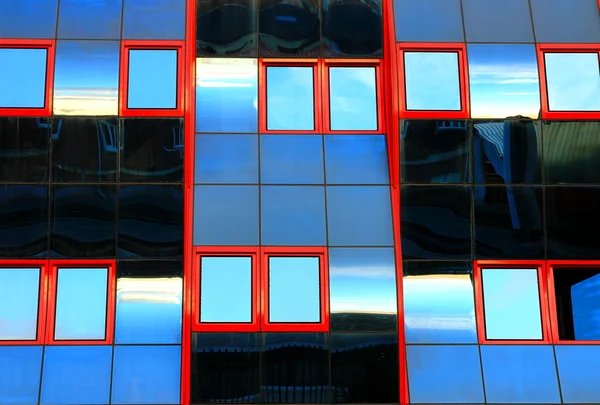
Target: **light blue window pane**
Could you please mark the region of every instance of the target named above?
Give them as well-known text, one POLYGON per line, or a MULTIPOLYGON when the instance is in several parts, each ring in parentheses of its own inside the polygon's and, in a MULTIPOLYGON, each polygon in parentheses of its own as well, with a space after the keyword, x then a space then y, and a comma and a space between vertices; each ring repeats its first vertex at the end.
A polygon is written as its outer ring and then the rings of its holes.
POLYGON ((288 322, 307 323, 320 321, 320 266, 318 257, 269 257, 269 322, 288 322))
POLYGON ((60 0, 58 35, 58 39, 120 39, 121 35, 121 22, 122 0, 60 0))
POLYGON ((31 49, 5 48, 0 50, 0 108, 43 108, 45 104, 46 81, 47 49, 31 49))
POLYGON ((201 134, 196 136, 195 149, 195 183, 207 183, 254 184, 258 183, 258 135, 207 135, 201 134))
POLYGON ((200 322, 219 322, 228 323, 252 321, 252 257, 202 257, 200 265, 201 278, 200 283, 201 290, 200 297, 200 322))
POLYGON ((407 110, 425 110, 456 111, 461 109, 459 72, 458 65, 458 53, 454 52, 404 52, 405 64, 405 85, 407 110))
POLYGON ((388 156, 385 135, 325 135, 325 155, 327 184, 389 184, 388 156))
POLYGON ((5 340, 35 340, 37 336, 37 330, 39 299, 40 273, 39 268, 2 268, 0 271, 0 341, 5 340))
POLYGON ((330 67, 329 72, 329 94, 331 130, 377 130, 377 99, 376 76, 374 67, 330 67))
POLYGON ((41 396, 41 405, 57 405, 67 404, 71 405, 88 404, 109 404, 112 355, 112 346, 47 346, 45 350, 41 396))
POLYGON ((600 111, 600 80, 599 61, 597 53, 545 53, 545 61, 549 106, 550 111, 600 111))
POLYGON ((313 67, 267 67, 267 129, 272 130, 314 130, 314 102, 313 67))
POLYGON ((19 0, 17 1, 0 1, 0 38, 16 38, 23 39, 27 38, 46 39, 53 39, 56 33, 57 11, 58 0, 19 0))
POLYGON ((42 356, 42 346, 0 346, 0 404, 7 405, 26 405, 37 404, 39 392, 42 356))
POLYGON ((108 269, 104 268, 59 268, 58 273, 57 300, 56 305, 55 340, 101 340, 105 338, 106 331, 107 299, 108 269))
POLYGON ((261 182, 265 184, 324 184, 322 137, 317 135, 260 135, 261 182))
POLYGON ((536 269, 482 269, 482 276, 486 334, 487 339, 502 339, 513 340, 517 339, 528 340, 542 339, 542 335, 538 281, 538 274, 536 269))
POLYGON ((177 107, 177 60, 178 50, 129 50, 129 76, 128 99, 128 108, 154 108, 173 109, 177 107))
POLYGON ((404 42, 464 42, 463 26, 460 0, 394 0, 394 9, 396 40, 404 42))
POLYGON ((140 39, 181 40, 185 39, 185 12, 186 0, 124 0, 123 33, 123 39, 140 39))
POLYGON ((575 340, 600 340, 600 273, 587 279, 575 284, 571 288, 571 299, 573 318, 575 340))
POLYGON ((598 371, 600 368, 600 345, 556 345, 555 348, 556 361, 563 403, 568 403, 591 404, 600 402, 600 386, 598 383, 598 371))

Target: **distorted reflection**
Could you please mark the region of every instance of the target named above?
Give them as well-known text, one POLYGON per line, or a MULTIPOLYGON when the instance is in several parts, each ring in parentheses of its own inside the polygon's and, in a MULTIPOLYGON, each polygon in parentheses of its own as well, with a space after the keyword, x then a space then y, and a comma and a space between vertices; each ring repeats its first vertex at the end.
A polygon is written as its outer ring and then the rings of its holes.
POLYGON ((118 41, 90 41, 61 40, 57 41, 54 87, 54 115, 118 115, 118 93, 120 45, 118 41))
POLYGON ((196 58, 196 132, 257 132, 258 124, 258 68, 256 59, 232 59, 196 58))
POLYGON ((49 145, 50 135, 48 119, 40 118, 33 118, 1 117, 0 122, 0 181, 44 182, 48 180, 49 174, 49 145))
POLYGON ((267 129, 272 130, 314 130, 314 96, 313 77, 314 71, 313 67, 273 67, 267 67, 266 79, 267 85, 267 129))
POLYGON ((551 111, 600 111, 600 75, 598 53, 544 53, 549 109, 551 111))
POLYGON ((600 289, 600 275, 598 270, 594 270, 595 274, 588 278, 573 285, 571 291, 571 295, 574 330, 574 340, 600 340, 600 325, 599 321, 600 307, 599 293, 600 289))
POLYGON ((535 46, 527 44, 469 44, 467 48, 468 52, 471 107, 471 118, 502 118, 519 115, 534 118, 538 117, 540 110, 540 100, 537 59, 535 46))
POLYGON ((269 257, 269 322, 317 322, 321 321, 320 312, 320 271, 319 258, 315 257, 269 257))
POLYGON ((0 268, 0 297, 2 297, 0 304, 0 341, 5 340, 35 340, 37 336, 37 330, 40 280, 40 268, 0 268))
POLYGON ((129 56, 128 97, 127 95, 128 108, 149 108, 172 109, 177 108, 177 89, 178 85, 177 78, 178 50, 129 50, 129 56))
POLYGON ((543 338, 542 332, 540 308, 540 301, 537 269, 482 269, 483 294, 485 317, 486 338, 494 340, 538 340, 543 338))
POLYGON ((108 269, 104 268, 58 268, 56 299, 56 314, 54 339, 59 340, 101 340, 105 338, 106 332, 108 269))
POLYGON ((0 50, 0 108, 41 108, 45 107, 47 55, 47 49, 33 49, 5 48, 0 50))
POLYGON ((377 119, 377 96, 375 67, 329 67, 329 87, 331 130, 377 130, 378 126, 377 119))
POLYGON ((405 52, 404 57, 406 104, 407 110, 424 110, 455 111, 461 109, 460 84, 458 61, 458 53, 454 52, 405 52))

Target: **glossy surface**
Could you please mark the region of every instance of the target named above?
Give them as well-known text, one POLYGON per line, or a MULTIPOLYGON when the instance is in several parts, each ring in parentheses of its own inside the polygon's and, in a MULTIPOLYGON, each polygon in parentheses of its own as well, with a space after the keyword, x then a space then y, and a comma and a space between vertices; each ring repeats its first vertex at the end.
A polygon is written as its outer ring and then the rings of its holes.
POLYGON ((393 4, 395 23, 396 41, 411 42, 464 42, 464 33, 461 12, 461 4, 459 0, 422 0, 418 1, 408 0, 395 0, 393 4))
POLYGON ((123 0, 123 39, 149 39, 172 40, 181 40, 185 38, 185 14, 186 0, 152 0, 152 2, 148 2, 144 0, 123 0))
POLYGON ((266 88, 267 130, 313 130, 315 126, 313 71, 313 67, 287 67, 271 66, 266 68, 266 88))
POLYGON ((600 397, 600 388, 595 382, 595 371, 600 365, 600 347, 596 345, 572 346, 555 346, 556 361, 562 396, 564 403, 585 403, 598 402, 600 397))
POLYGON ((195 144, 195 183, 209 183, 254 184, 258 183, 258 135, 204 134, 196 135, 195 144))
POLYGON ((241 323, 247 323, 252 321, 252 288, 252 257, 200 257, 200 322, 241 323))
POLYGON ((389 172, 386 139, 385 135, 324 135, 326 178, 328 184, 389 184, 389 172))
POLYGON ((331 324, 331 331, 395 331, 397 326, 396 271, 394 252, 392 248, 332 248, 328 250, 331 324))
POLYGON ((59 5, 58 28, 58 39, 120 39, 121 35, 121 16, 123 0, 60 0, 59 5))
POLYGON ((330 130, 378 130, 376 74, 374 67, 329 67, 329 84, 330 130))
POLYGON ((549 111, 600 111, 600 79, 598 53, 581 53, 545 53, 544 57, 547 83, 549 111))
POLYGON ((234 59, 196 58, 196 132, 257 132, 258 124, 258 68, 256 59, 234 59))
POLYGON ((477 343, 477 337, 471 264, 467 262, 418 262, 404 261, 403 266, 403 283, 405 340, 409 344, 470 343, 477 343))
POLYGON ((128 109, 144 108, 173 109, 177 107, 177 94, 178 90, 177 73, 178 68, 177 64, 178 54, 178 50, 132 50, 129 51, 128 109))
POLYGON ((40 268, 0 268, 0 297, 2 297, 2 301, 0 305, 0 324, 2 327, 0 330, 0 342, 4 340, 35 340, 37 336, 38 313, 39 307, 40 273, 40 268))
POLYGON ((321 136, 309 135, 260 135, 260 167, 261 183, 266 184, 324 184, 323 158, 323 141, 321 136))
MULTIPOLYGON (((540 115, 540 97, 536 49, 533 44, 468 44, 467 49, 471 105, 471 118, 502 118, 519 115, 536 118, 540 115)), ((470 1, 474 5, 488 9, 495 2, 487 1, 470 1)), ((504 8, 505 3, 495 3, 504 8)), ((515 14, 511 14, 509 18, 513 20, 515 14)), ((506 27, 514 27, 514 25, 502 25, 506 27)), ((491 13, 485 15, 496 16, 491 13)), ((486 29, 490 22, 486 22, 486 29)))
POLYGON ((406 106, 407 110, 443 110, 456 111, 461 109, 459 69, 458 71, 458 54, 454 52, 404 52, 404 58, 406 106))
POLYGON ((537 42, 556 43, 596 43, 597 39, 600 35, 600 26, 597 22, 596 14, 598 11, 598 4, 594 1, 583 1, 571 2, 560 0, 530 0, 530 6, 536 38, 537 42), (557 23, 560 23, 560 29, 557 29, 557 23))
POLYGON ((598 293, 600 289, 600 276, 597 268, 594 274, 585 279, 574 284, 571 288, 571 297, 572 315, 574 327, 574 340, 600 340, 600 328, 597 320, 600 309, 598 301, 598 293))
POLYGON ((0 404, 7 405, 38 404, 42 356, 43 346, 0 346, 0 404))
POLYGON ((18 2, 8 1, 0 3, 0 38, 45 38, 50 39, 55 37, 57 18, 57 10, 58 0, 23 0, 18 2))
POLYGON ((45 104, 47 53, 47 49, 36 49, 0 48, 0 108, 43 108, 45 104))
POLYGON ((44 119, 38 118, 22 118, 2 117, 0 121, 0 181, 43 182, 49 178, 49 149, 50 132, 44 119))
POLYGON ((118 109, 118 90, 120 45, 118 41, 82 41, 58 40, 56 47, 56 56, 54 86, 54 98, 53 107, 55 115, 117 115, 118 109))
MULTIPOLYGON (((492 0, 462 0, 462 8, 467 42, 534 42, 533 29, 528 0, 507 0, 500 2, 492 0)), ((511 55, 505 54, 506 58, 511 55)))

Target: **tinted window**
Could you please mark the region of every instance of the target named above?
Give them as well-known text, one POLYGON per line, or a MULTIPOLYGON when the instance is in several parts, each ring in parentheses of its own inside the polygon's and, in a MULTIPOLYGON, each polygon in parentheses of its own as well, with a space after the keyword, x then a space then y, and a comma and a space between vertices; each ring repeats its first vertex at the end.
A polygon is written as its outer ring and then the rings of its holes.
POLYGON ((177 107, 178 82, 177 77, 178 65, 177 67, 178 50, 129 50, 129 74, 128 101, 128 108, 150 108, 173 109, 177 107))
POLYGON ((123 39, 162 39, 181 40, 185 38, 185 12, 186 0, 154 0, 150 2, 143 0, 124 0, 123 25, 123 39))
POLYGON ((0 323, 2 327, 0 330, 0 341, 5 340, 36 340, 37 334, 40 280, 40 268, 0 268, 0 296, 2 298, 0 306, 0 323))
POLYGON ((49 158, 50 120, 40 118, 22 118, 2 117, 0 121, 0 181, 44 182, 48 180, 49 174, 49 158))
POLYGON ((378 130, 376 74, 374 67, 329 67, 329 74, 330 130, 378 130))
POLYGON ((60 0, 59 12, 58 35, 58 39, 120 39, 121 33, 121 15, 123 0, 94 0, 90 1, 74 0, 60 0))
POLYGON ((31 49, 5 48, 0 50, 0 108, 43 108, 45 104, 46 81, 47 49, 31 49))
POLYGON ((554 111, 600 111, 600 77, 598 53, 545 53, 544 57, 545 63, 549 110, 554 111))
POLYGON ((314 106, 313 67, 267 67, 267 129, 272 130, 314 130, 314 106))

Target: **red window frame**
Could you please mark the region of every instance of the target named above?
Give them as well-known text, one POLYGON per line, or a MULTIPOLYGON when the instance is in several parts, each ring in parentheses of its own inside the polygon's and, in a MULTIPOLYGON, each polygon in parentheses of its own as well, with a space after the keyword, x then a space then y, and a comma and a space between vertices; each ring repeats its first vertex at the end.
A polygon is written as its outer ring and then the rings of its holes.
POLYGON ((119 115, 125 117, 180 117, 184 115, 184 105, 185 53, 185 41, 166 40, 162 41, 134 40, 123 40, 121 43, 120 80, 119 91, 119 115), (172 109, 156 108, 128 108, 128 101, 129 79, 129 50, 173 50, 177 51, 177 77, 176 108, 172 109))
POLYGON ((537 44, 538 65, 539 73, 539 78, 541 98, 541 115, 543 119, 588 120, 598 119, 600 116, 600 111, 550 111, 549 106, 549 101, 545 63, 545 53, 597 53, 599 56, 599 67, 600 65, 600 44, 537 44))
POLYGON ((52 105, 54 84, 55 50, 55 40, 27 39, 4 39, 0 38, 0 49, 12 48, 15 49, 47 49, 46 70, 46 78, 44 100, 44 107, 40 108, 4 107, 0 107, 0 115, 7 116, 34 117, 46 117, 52 115, 52 105))
POLYGON ((497 261, 481 260, 474 262, 474 277, 475 303, 477 327, 478 340, 480 344, 515 345, 530 345, 551 344, 550 324, 548 309, 548 295, 546 281, 546 267, 544 261, 527 260, 519 261, 497 261), (483 295, 483 290, 482 269, 536 269, 538 277, 538 289, 540 304, 540 316, 542 331, 542 339, 536 340, 517 339, 507 340, 487 339, 485 327, 485 309, 483 295))
POLYGON ((397 63, 399 82, 399 87, 398 91, 400 100, 400 118, 407 119, 413 118, 430 119, 468 119, 470 116, 470 100, 468 70, 468 64, 466 50, 466 45, 463 43, 399 43, 397 46, 397 63), (404 60, 404 56, 405 52, 446 52, 450 53, 454 52, 458 54, 458 67, 461 110, 451 111, 439 110, 408 110, 407 105, 405 84, 406 82, 404 60))

